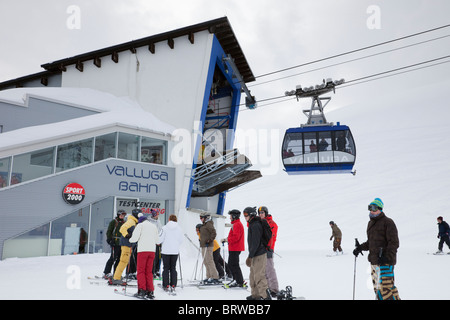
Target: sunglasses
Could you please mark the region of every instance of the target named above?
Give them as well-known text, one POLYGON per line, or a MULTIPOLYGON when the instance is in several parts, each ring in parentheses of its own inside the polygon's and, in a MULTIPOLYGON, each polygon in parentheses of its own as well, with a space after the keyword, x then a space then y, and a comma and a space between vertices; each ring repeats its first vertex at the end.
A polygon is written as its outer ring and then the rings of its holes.
POLYGON ((368 210, 374 212, 382 209, 376 205, 372 204, 368 206, 368 210))

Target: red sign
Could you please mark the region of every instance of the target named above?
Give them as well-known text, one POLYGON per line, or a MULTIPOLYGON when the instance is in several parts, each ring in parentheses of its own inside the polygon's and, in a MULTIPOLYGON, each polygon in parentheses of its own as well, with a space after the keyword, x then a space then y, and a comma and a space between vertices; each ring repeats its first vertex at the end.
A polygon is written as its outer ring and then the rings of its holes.
POLYGON ((71 183, 67 185, 66 185, 63 190, 63 197, 66 202, 73 205, 78 204, 82 202, 85 196, 85 189, 80 184, 76 183, 71 183))

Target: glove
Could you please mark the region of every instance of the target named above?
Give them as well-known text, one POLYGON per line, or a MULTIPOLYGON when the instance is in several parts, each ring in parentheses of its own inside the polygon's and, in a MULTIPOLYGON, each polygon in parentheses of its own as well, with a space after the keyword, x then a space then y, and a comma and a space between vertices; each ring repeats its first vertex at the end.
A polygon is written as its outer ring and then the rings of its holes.
POLYGON ((332 240, 333 236, 331 236, 330 238, 330 242, 332 240))
POLYGON ((252 258, 248 257, 246 260, 246 265, 249 267, 251 267, 251 264, 252 258))
POLYGON ((111 239, 107 239, 106 241, 108 245, 112 246, 113 244, 113 240, 111 239))
POLYGON ((355 256, 356 257, 360 254, 362 254, 362 251, 361 246, 357 246, 353 251, 353 253, 355 256))
POLYGON ((225 238, 221 239, 221 241, 222 245, 223 243, 228 242, 227 239, 228 238, 225 238))

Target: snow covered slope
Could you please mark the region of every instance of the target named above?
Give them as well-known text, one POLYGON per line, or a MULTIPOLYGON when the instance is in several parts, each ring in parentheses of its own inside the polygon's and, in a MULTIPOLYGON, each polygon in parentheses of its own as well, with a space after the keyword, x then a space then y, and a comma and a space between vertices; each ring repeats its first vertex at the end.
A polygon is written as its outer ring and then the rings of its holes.
MULTIPOLYGON (((291 284, 295 295, 304 296, 308 299, 352 299, 353 280, 355 259, 352 253, 355 237, 364 242, 368 216, 367 205, 377 196, 384 201, 386 214, 394 220, 399 231, 400 242, 396 270, 396 282, 401 299, 450 299, 448 269, 450 265, 450 255, 438 256, 426 254, 437 250, 437 232, 436 217, 442 215, 446 221, 450 220, 446 206, 450 190, 450 127, 447 122, 450 115, 446 94, 450 86, 448 82, 434 86, 423 87, 420 91, 405 92, 389 97, 381 96, 362 104, 347 106, 326 114, 329 121, 338 121, 351 127, 357 148, 356 175, 326 175, 288 176, 282 171, 264 177, 228 193, 225 212, 234 208, 242 210, 247 206, 266 205, 279 226, 275 264, 281 289, 291 284), (332 244, 329 240, 331 230, 328 223, 332 219, 342 229, 344 255, 330 258, 325 256, 331 252, 332 244)), ((86 277, 101 274, 107 258, 106 254, 85 255, 20 259, 8 259, 0 262, 1 285, 9 290, 0 290, 0 299, 129 299, 113 293, 112 287, 91 285, 86 277)), ((244 299, 250 293, 242 290, 204 289, 184 286, 176 297, 170 297, 157 288, 156 299, 218 299, 223 300, 244 299)), ((369 263, 366 254, 356 259, 356 299, 374 299, 368 272, 369 263)), ((185 241, 181 256, 183 283, 193 278, 198 255, 190 241, 185 241)), ((240 115, 239 123, 251 123, 252 114, 248 112, 240 115)), ((244 276, 248 277, 249 269, 243 264, 247 253, 242 253, 241 260, 244 276)))

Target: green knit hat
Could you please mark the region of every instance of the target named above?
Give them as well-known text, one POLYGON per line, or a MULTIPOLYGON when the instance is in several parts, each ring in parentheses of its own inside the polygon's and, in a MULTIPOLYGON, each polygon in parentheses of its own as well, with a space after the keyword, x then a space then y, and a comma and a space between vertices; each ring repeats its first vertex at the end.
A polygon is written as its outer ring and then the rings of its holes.
POLYGON ((380 208, 381 212, 382 210, 384 206, 384 205, 383 201, 379 198, 375 198, 369 205, 373 205, 372 204, 377 206, 380 208))

